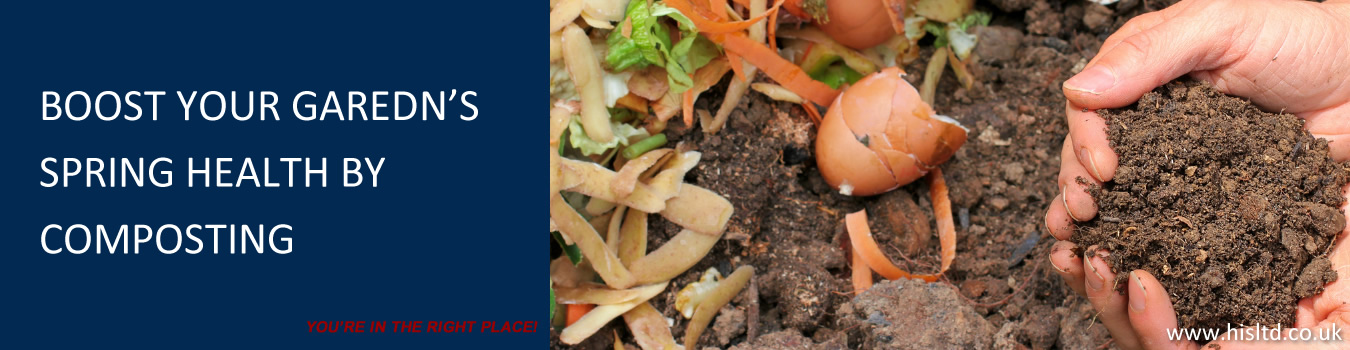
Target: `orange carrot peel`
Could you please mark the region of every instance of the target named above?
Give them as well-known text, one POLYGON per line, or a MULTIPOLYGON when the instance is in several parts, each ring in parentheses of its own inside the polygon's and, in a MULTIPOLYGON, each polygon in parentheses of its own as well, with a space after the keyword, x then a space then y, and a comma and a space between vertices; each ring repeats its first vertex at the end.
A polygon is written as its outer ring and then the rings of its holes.
POLYGON ((723 59, 714 59, 706 65, 695 72, 693 78, 694 82, 694 86, 684 92, 682 96, 681 106, 683 113, 684 122, 692 127, 694 118, 694 102, 701 93, 707 90, 717 83, 727 72, 730 68, 727 60, 723 59))
POLYGON ((567 316, 566 325, 570 326, 578 321, 583 316, 596 306, 593 304, 566 304, 567 308, 567 316))
MULTIPOLYGON (((776 51, 763 44, 748 38, 744 31, 751 25, 758 21, 775 16, 785 0, 778 0, 762 14, 740 21, 727 22, 719 13, 720 9, 715 10, 696 2, 692 3, 688 0, 667 0, 666 4, 686 15, 704 35, 714 42, 722 45, 729 55, 745 60, 764 71, 769 77, 801 96, 819 105, 829 106, 840 91, 809 77, 801 68, 779 56, 776 51)), ((686 112, 686 119, 692 121, 692 112, 686 112)), ((770 26, 769 31, 775 29, 770 26)))
POLYGON ((736 78, 742 81, 747 81, 748 78, 745 73, 742 65, 740 56, 735 53, 731 51, 727 51, 726 56, 730 64, 729 64, 733 73, 736 78))
POLYGON ((822 122, 823 118, 820 113, 816 106, 811 103, 804 103, 800 104, 805 110, 807 114, 815 125, 819 126, 822 122))
POLYGON ((860 294, 874 284, 873 279, 872 271, 868 266, 865 260, 863 260, 862 255, 854 253, 852 256, 852 283, 854 287, 855 293, 860 294))
POLYGON ((777 10, 785 0, 777 0, 768 10, 761 14, 741 21, 729 21, 722 7, 715 7, 706 3, 702 4, 685 0, 666 0, 666 5, 679 11, 691 20, 698 29, 714 42, 720 43, 722 38, 728 34, 740 34, 754 23, 777 14, 777 10))
POLYGON ((904 36, 905 34, 904 11, 906 2, 903 0, 882 0, 884 6, 887 14, 891 21, 894 31, 899 35, 904 36))
POLYGON ((951 204, 947 186, 940 168, 935 167, 928 175, 930 183, 930 200, 933 206, 939 237, 941 262, 939 276, 949 268, 955 257, 956 232, 952 214, 951 204))
POLYGON ((830 105, 839 93, 839 91, 811 78, 807 73, 798 66, 781 57, 773 50, 748 38, 742 34, 724 36, 723 47, 729 52, 736 52, 744 59, 764 71, 766 75, 790 90, 807 99, 817 104, 825 106, 830 105))
MULTIPOLYGON (((955 256, 955 232, 948 190, 939 168, 935 168, 928 175, 930 182, 930 198, 934 208, 934 214, 937 219, 937 228, 939 235, 941 266, 936 274, 912 274, 895 266, 879 247, 873 237, 867 224, 867 216, 865 210, 849 214, 844 218, 854 256, 853 261, 865 262, 866 267, 877 272, 887 279, 895 280, 902 278, 919 279, 929 282, 934 282, 949 268, 955 256)), ((855 290, 866 290, 860 287, 859 273, 855 265, 854 278, 855 290)))
POLYGON ((771 16, 768 20, 767 33, 767 37, 769 44, 770 49, 774 51, 778 51, 778 46, 776 40, 777 16, 771 16))

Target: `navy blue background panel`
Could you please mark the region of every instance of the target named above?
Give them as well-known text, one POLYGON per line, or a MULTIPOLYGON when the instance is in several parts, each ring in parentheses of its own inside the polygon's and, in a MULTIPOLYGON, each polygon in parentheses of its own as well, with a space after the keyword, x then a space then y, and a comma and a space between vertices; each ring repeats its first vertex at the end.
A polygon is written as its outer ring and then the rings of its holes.
MULTIPOLYGON (((0 223, 0 257, 3 267, 0 348, 116 346, 142 348, 258 347, 347 348, 543 347, 548 342, 544 219, 541 170, 544 107, 527 108, 527 90, 542 95, 543 74, 543 3, 491 2, 386 3, 196 3, 128 4, 6 3, 0 11, 3 41, 0 104, 0 186, 4 203, 0 223), (39 236, 48 225, 166 225, 291 225, 292 253, 229 254, 222 234, 221 253, 161 254, 152 240, 137 254, 47 254, 39 236), (307 90, 320 94, 305 101, 322 105, 324 93, 337 90, 345 105, 347 91, 466 92, 479 114, 474 121, 458 119, 474 112, 457 101, 447 102, 444 121, 300 121, 291 112, 292 96, 307 90), (45 157, 74 158, 171 158, 174 177, 171 187, 85 187, 83 175, 71 179, 71 187, 42 187, 51 177, 40 166, 45 157), (42 120, 42 91, 66 93, 78 90, 94 95, 102 91, 165 91, 158 104, 159 120, 42 120), (185 120, 175 91, 213 91, 276 92, 281 120, 222 120, 185 120), (336 334, 309 333, 307 321, 535 321, 536 333, 392 333, 336 334), (236 175, 244 158, 271 159, 273 182, 283 182, 281 188, 227 188, 187 186, 187 160, 227 157, 236 175), (278 158, 327 158, 328 187, 287 187, 278 158), (344 157, 384 159, 377 186, 345 188, 340 181, 344 157), (526 210, 519 203, 535 203, 537 210, 526 210)), ((47 243, 63 248, 63 232, 53 230, 47 243)), ((135 101, 148 109, 144 95, 135 101)))

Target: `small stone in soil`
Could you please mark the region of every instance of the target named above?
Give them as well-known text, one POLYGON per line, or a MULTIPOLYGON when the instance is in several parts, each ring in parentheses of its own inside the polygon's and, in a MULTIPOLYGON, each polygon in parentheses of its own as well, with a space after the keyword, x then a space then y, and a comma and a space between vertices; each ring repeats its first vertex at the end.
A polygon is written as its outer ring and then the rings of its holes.
POLYGON ((1011 203, 1008 199, 1001 197, 993 197, 989 199, 988 203, 993 209, 997 211, 1001 211, 1008 207, 1011 203))
POLYGON ((851 313, 840 313, 839 329, 850 329, 849 339, 859 339, 862 348, 892 349, 897 348, 927 349, 934 348, 990 348, 996 329, 961 298, 951 285, 939 283, 927 283, 920 280, 901 279, 901 280, 879 282, 852 300, 851 313), (881 314, 891 325, 878 325, 872 322, 873 314, 881 314))
POLYGON ((1103 28, 1110 24, 1113 19, 1113 11, 1108 7, 1098 4, 1093 3, 1088 5, 1084 14, 1083 19, 1084 25, 1093 30, 1098 30, 1103 28))
POLYGON ((1024 178, 1025 170, 1021 163, 1005 163, 1002 167, 1004 178, 1011 183, 1020 184, 1024 178))
POLYGON ((727 305, 720 310, 714 323, 713 330, 719 344, 724 345, 728 344, 734 338, 745 333, 746 327, 746 313, 742 309, 727 305))
POLYGON ((975 28, 976 34, 980 39, 980 45, 975 46, 975 54, 983 60, 987 60, 990 62, 1002 62, 1014 59, 1021 43, 1023 35, 1020 30, 1013 28, 1001 26, 983 26, 975 28))

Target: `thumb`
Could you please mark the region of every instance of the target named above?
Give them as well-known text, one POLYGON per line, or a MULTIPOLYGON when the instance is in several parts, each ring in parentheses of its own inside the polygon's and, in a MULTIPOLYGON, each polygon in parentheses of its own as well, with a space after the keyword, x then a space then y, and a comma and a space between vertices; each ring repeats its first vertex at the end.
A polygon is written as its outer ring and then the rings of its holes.
POLYGON ((1214 69, 1235 58, 1226 54, 1234 38, 1234 22, 1208 11, 1186 11, 1182 8, 1170 8, 1159 14, 1164 20, 1144 30, 1129 32, 1124 31, 1115 33, 1126 37, 1108 39, 1108 44, 1103 49, 1084 70, 1065 82, 1063 88, 1064 95, 1072 104, 1088 109, 1115 108, 1128 105, 1153 89, 1192 71, 1214 69))
POLYGON ((1198 347, 1178 326, 1177 316, 1167 293, 1159 281, 1149 272, 1142 270, 1130 271, 1127 291, 1129 302, 1129 321, 1134 325, 1139 337, 1139 343, 1146 349, 1194 349, 1198 347))

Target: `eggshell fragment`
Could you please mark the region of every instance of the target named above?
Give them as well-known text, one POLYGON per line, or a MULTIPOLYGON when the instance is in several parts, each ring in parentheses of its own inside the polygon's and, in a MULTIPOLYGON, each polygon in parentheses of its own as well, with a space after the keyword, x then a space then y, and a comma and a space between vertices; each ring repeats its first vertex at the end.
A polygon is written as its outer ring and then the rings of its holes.
POLYGON ((916 180, 950 158, 965 141, 967 130, 952 119, 936 114, 930 106, 922 101, 916 89, 902 78, 904 74, 897 68, 891 67, 864 78, 838 96, 822 122, 816 142, 817 162, 825 181, 847 195, 866 196, 883 193, 916 180))
POLYGON ((828 21, 818 22, 818 27, 836 41, 848 47, 861 50, 875 46, 884 42, 896 34, 882 0, 829 0, 826 5, 828 21))
POLYGON ((842 120, 841 116, 832 109, 827 115, 819 130, 816 146, 817 161, 822 175, 828 184, 838 189, 844 189, 845 195, 868 195, 885 192, 898 186, 888 168, 875 153, 858 141, 842 120))

